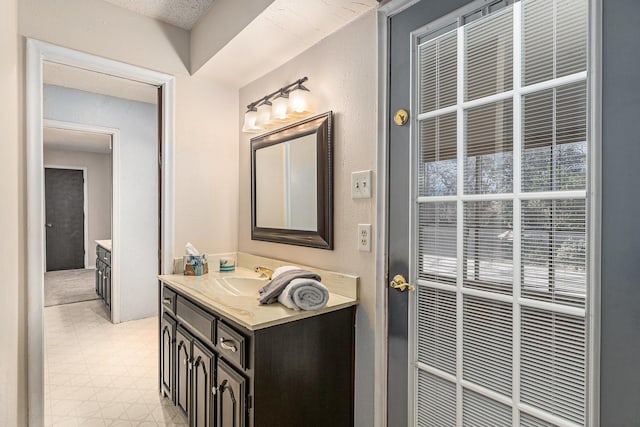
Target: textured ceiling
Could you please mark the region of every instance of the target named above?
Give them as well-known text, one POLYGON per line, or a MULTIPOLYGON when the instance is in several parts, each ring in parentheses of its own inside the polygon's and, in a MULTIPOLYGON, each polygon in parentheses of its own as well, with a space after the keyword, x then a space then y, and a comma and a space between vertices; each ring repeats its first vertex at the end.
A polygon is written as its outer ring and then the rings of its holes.
POLYGON ((104 0, 117 6, 125 8, 137 13, 177 26, 186 30, 191 30, 198 20, 209 8, 214 0, 104 0))
POLYGON ((157 87, 142 83, 78 68, 49 62, 44 62, 44 83, 52 85, 76 89, 88 92, 141 102, 157 104, 157 87))
POLYGON ((241 87, 285 63, 337 30, 371 10, 377 7, 377 0, 276 0, 194 74, 236 87, 241 87))
POLYGON ((44 127, 43 132, 44 149, 52 149, 70 151, 77 151, 106 154, 111 152, 111 136, 109 135, 96 133, 46 127, 44 127))

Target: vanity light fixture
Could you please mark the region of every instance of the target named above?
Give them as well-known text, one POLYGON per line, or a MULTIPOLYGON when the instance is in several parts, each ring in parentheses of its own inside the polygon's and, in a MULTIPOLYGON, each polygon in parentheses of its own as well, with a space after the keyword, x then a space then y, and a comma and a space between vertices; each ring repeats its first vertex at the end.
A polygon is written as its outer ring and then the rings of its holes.
POLYGON ((300 83, 290 91, 289 96, 289 102, 290 108, 293 113, 297 115, 303 115, 309 112, 309 95, 311 91, 300 83))
POLYGON ((277 122, 281 123, 302 117, 311 112, 309 105, 310 91, 302 84, 309 80, 306 76, 294 82, 279 89, 247 105, 247 109, 243 126, 242 131, 246 133, 257 133, 277 122))
POLYGON ((257 108, 257 122, 262 126, 271 124, 272 110, 272 104, 269 100, 265 98, 265 99, 257 108))
POLYGON ((243 127, 242 131, 246 133, 256 133, 262 130, 257 124, 258 113, 255 106, 251 106, 245 114, 245 118, 243 127))
POLYGON ((285 121, 288 117, 287 113, 289 101, 289 95, 283 91, 278 94, 273 100, 273 116, 275 120, 281 121, 285 121))

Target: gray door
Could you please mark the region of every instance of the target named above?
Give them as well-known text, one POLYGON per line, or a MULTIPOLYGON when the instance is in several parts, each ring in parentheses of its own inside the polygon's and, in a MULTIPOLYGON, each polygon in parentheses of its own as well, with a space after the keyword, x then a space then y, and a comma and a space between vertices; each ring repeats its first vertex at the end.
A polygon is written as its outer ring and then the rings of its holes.
POLYGON ((45 168, 46 235, 46 271, 77 269, 84 268, 85 249, 84 244, 85 239, 84 232, 84 179, 82 170, 45 168))
MULTIPOLYGON (((410 110, 410 74, 411 32, 450 13, 469 2, 466 0, 450 0, 445 2, 437 0, 423 0, 389 19, 390 48, 389 141, 389 204, 391 208, 388 213, 389 223, 389 263, 388 270, 390 279, 399 274, 408 279, 409 275, 410 238, 410 213, 412 206, 410 190, 411 152, 410 129, 409 122, 401 126, 396 125, 393 119, 397 110, 402 109, 410 110)), ((389 287, 388 302, 388 427, 403 427, 408 425, 408 402, 414 397, 409 395, 408 372, 408 292, 400 292, 389 287)), ((409 111, 411 117, 415 112, 409 111)))
POLYGON ((489 0, 444 2, 425 0, 390 18, 389 185, 389 275, 388 426, 565 425, 590 425, 587 415, 587 368, 588 364, 587 301, 587 177, 587 0, 489 0), (397 123, 394 116, 401 109, 409 110, 409 121, 397 123))

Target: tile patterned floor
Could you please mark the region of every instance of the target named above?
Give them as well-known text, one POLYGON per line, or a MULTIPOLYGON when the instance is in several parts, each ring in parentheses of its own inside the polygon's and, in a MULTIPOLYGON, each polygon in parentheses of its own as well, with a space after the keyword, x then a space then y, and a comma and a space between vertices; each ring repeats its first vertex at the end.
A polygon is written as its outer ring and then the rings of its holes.
POLYGON ((171 402, 161 397, 158 392, 158 322, 157 317, 113 325, 108 319, 102 302, 98 300, 45 308, 45 426, 187 426, 187 421, 171 402))

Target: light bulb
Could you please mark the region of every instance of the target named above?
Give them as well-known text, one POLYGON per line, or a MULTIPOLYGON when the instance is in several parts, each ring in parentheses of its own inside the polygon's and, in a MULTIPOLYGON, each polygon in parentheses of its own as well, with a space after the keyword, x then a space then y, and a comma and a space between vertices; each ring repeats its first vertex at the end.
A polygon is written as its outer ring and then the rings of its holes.
POLYGON ((309 112, 309 97, 310 91, 302 85, 300 85, 290 93, 289 96, 289 106, 292 112, 296 114, 303 114, 309 112))
POLYGON ((272 101, 272 118, 278 120, 286 120, 288 117, 287 113, 289 100, 287 95, 282 93, 272 101))
POLYGON ((268 101, 257 108, 257 124, 262 126, 267 125, 271 123, 272 109, 272 104, 268 101))

